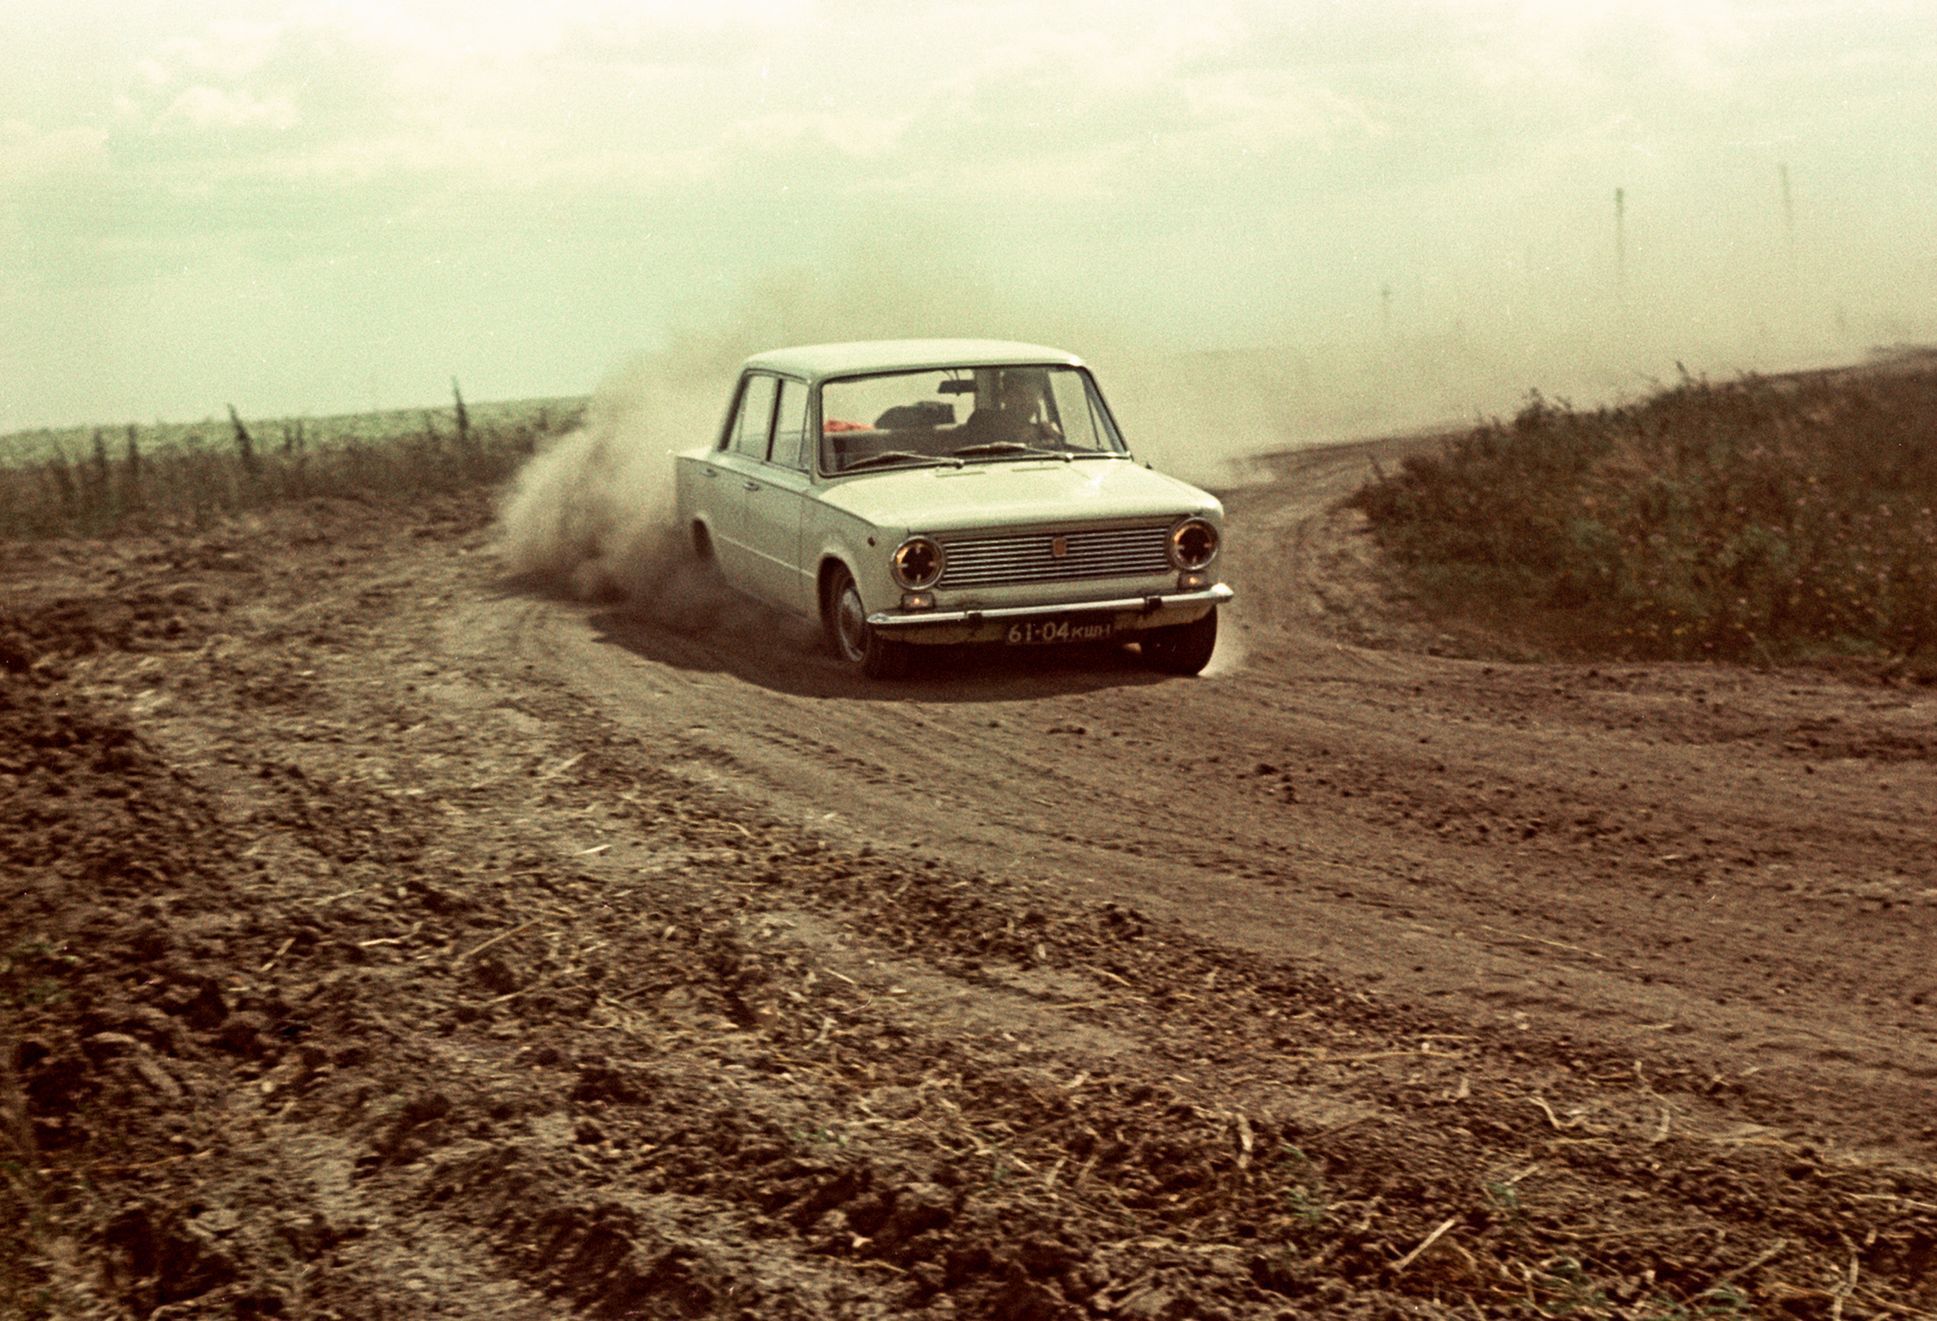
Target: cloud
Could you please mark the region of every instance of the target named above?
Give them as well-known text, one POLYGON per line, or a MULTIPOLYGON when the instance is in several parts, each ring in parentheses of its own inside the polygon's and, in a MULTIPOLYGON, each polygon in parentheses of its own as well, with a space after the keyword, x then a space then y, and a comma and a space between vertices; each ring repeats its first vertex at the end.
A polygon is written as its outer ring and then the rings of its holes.
POLYGON ((288 95, 258 96, 247 91, 200 85, 182 89, 152 121, 152 130, 163 133, 176 130, 230 132, 256 128, 284 131, 294 127, 301 119, 297 108, 288 95))
MULTIPOLYGON (((485 200, 562 186, 678 205, 677 191, 699 187, 755 205, 781 194, 966 204, 981 216, 1020 197, 1060 208, 1180 206, 1215 194, 1248 211, 1274 197, 1392 187, 1483 172, 1581 124, 1587 107, 1568 101, 1569 84, 1622 25, 1611 13, 1571 19, 1563 6, 1451 3, 1289 11, 1270 5, 943 4, 918 7, 739 3, 707 5, 367 3, 360 0, 249 23, 212 21, 163 41, 139 62, 123 91, 113 148, 119 167, 156 185, 257 187, 270 181, 324 189, 394 182, 401 197, 433 190, 485 200)), ((1675 50, 1711 51, 1726 23, 1677 18, 1666 4, 1643 10, 1632 62, 1659 63, 1675 50)))
POLYGON ((165 188, 188 179, 202 189, 231 179, 247 181, 304 173, 303 162, 327 157, 348 143, 378 140, 403 130, 391 98, 393 67, 329 21, 288 21, 244 24, 219 22, 168 40, 134 63, 113 103, 111 148, 117 168, 146 184, 165 188))
POLYGON ((42 177, 69 175, 97 170, 104 164, 104 149, 108 136, 105 130, 87 125, 70 125, 47 129, 19 119, 0 120, 0 179, 19 189, 42 177))
MULTIPOLYGON (((1520 335, 1534 316, 1596 317, 1610 262, 1609 198, 1628 188, 1631 280, 1754 289, 1770 251, 1775 163, 1791 165, 1804 265, 1859 249, 1865 269, 1927 270, 1917 227, 1932 202, 1937 146, 1909 128, 1937 116, 1937 8, 1923 0, 1403 0, 1288 5, 1279 0, 719 0, 700 6, 668 0, 332 0, 326 2, 62 0, 61 6, 0 6, 0 243, 24 257, 5 339, 89 307, 160 336, 229 290, 271 289, 404 343, 420 334, 509 343, 536 320, 554 378, 583 343, 595 367, 657 334, 688 304, 724 304, 778 265, 813 266, 860 236, 930 246, 925 266, 979 263, 1043 308, 1110 306, 1125 325, 1185 338, 1376 334, 1386 284, 1396 326, 1447 325, 1511 303, 1520 335)), ((1872 280, 1904 306, 1930 285, 1872 280)))
POLYGON ((183 79, 233 80, 247 77, 269 61, 287 36, 288 24, 280 21, 262 22, 215 21, 190 35, 176 36, 164 41, 155 53, 138 61, 136 68, 141 82, 153 88, 164 88, 183 79))
POLYGON ((817 109, 808 111, 769 112, 738 122, 722 136, 720 146, 727 150, 739 149, 761 157, 803 150, 815 154, 828 150, 850 158, 884 158, 901 146, 914 119, 914 114, 888 115, 817 109))

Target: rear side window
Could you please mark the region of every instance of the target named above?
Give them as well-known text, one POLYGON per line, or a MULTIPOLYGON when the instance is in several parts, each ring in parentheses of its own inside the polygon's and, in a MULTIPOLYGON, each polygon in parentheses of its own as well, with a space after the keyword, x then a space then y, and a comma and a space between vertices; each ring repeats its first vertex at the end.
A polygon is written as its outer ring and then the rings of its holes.
POLYGON ((753 375, 746 378, 732 434, 731 447, 736 453, 760 460, 766 460, 773 418, 777 381, 773 376, 753 375))
POLYGON ((804 469, 807 465, 808 452, 805 445, 807 420, 807 388, 802 382, 784 379, 781 383, 771 453, 771 463, 787 468, 804 469))

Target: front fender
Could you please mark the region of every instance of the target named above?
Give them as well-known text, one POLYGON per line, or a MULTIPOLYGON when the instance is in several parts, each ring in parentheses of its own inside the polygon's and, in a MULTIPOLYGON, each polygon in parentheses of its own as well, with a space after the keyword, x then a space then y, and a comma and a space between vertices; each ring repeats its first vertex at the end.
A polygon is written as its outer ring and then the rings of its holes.
POLYGON ((865 607, 870 613, 899 604, 901 590, 891 577, 889 556, 907 534, 904 530, 880 528, 843 514, 831 520, 828 525, 812 530, 813 563, 816 598, 813 611, 818 614, 820 604, 818 595, 829 565, 838 563, 853 576, 865 607))

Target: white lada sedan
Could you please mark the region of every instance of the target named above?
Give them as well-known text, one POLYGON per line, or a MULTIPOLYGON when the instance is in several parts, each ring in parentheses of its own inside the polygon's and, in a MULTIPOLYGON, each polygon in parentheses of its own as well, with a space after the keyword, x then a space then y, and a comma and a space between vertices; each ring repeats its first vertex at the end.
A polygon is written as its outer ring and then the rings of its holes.
POLYGON ((835 652, 873 678, 897 676, 924 645, 970 643, 1023 647, 1102 641, 1137 642, 1148 663, 1165 672, 1195 675, 1215 650, 1218 608, 1233 596, 1216 575, 1224 512, 1217 498, 1135 462, 1091 374, 1078 357, 1042 346, 986 340, 911 340, 833 344, 771 351, 746 361, 716 443, 676 456, 677 513, 700 555, 713 559, 728 585, 769 604, 820 621, 835 652))

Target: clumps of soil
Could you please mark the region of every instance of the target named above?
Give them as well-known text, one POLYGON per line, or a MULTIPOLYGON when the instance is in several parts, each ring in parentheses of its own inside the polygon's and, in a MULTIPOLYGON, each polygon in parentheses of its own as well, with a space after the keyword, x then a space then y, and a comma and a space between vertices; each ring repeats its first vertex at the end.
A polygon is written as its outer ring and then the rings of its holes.
POLYGON ((191 618, 206 608, 206 601, 197 588, 185 587, 173 590, 151 591, 130 599, 70 598, 42 603, 31 609, 0 609, 0 673, 27 674, 39 668, 59 671, 62 661, 106 650, 129 650, 162 646, 182 639, 192 628, 191 618))
POLYGON ((17 892, 9 897, 26 911, 58 889, 79 885, 95 892, 130 894, 147 892, 187 861, 167 850, 165 842, 191 835, 207 821, 192 795, 125 724, 102 718, 73 694, 23 675, 0 675, 0 783, 7 787, 12 808, 0 829, 0 860, 17 892))
MULTIPOLYGON (((463 1316, 1116 1319, 1514 1315, 1815 1315, 1937 1307, 1937 1188, 1925 1170, 1844 1160, 1729 1109, 1727 1086, 1691 1070, 1434 1016, 1304 968, 1219 946, 1128 906, 922 854, 840 844, 684 779, 562 696, 472 673, 408 679, 443 620, 404 612, 429 550, 396 526, 362 528, 364 567, 333 588, 252 542, 264 565, 249 608, 222 614, 190 667, 163 670, 118 612, 182 568, 166 554, 99 604, 99 628, 50 601, 81 598, 60 582, 9 615, 29 663, 0 676, 0 1175, 0 1314, 28 1316, 463 1316)), ((468 547, 483 518, 423 522, 468 547)))
POLYGON ((0 778, 9 808, 0 824, 0 1013, 8 1024, 0 1090, 9 1173, 0 1220, 19 1228, 7 1256, 19 1273, 4 1282, 30 1314, 64 1315, 83 1298, 47 1280, 45 1248, 72 1233, 99 1246, 101 1270, 87 1292, 134 1315, 222 1289, 242 1308, 252 1286, 239 1279, 232 1244, 183 1207, 153 1200, 171 1181, 165 1172, 195 1150, 195 1109, 210 1062, 264 1053, 262 1005, 231 992, 221 931, 233 891, 203 866, 207 851, 219 853, 226 834, 194 790, 124 723, 41 675, 0 674, 0 778))

